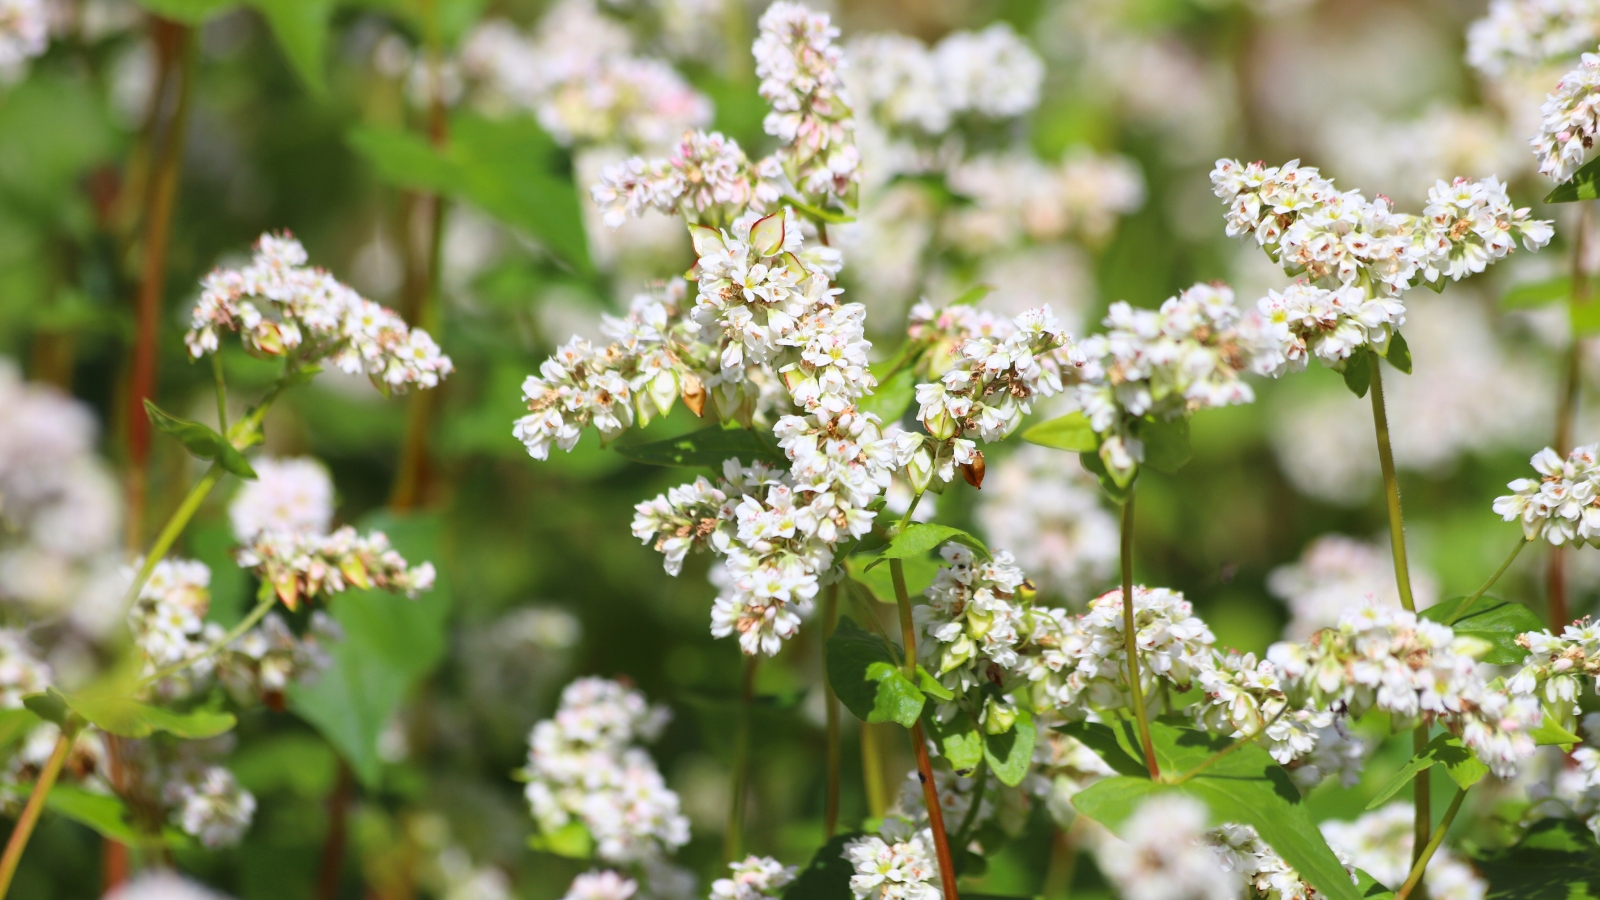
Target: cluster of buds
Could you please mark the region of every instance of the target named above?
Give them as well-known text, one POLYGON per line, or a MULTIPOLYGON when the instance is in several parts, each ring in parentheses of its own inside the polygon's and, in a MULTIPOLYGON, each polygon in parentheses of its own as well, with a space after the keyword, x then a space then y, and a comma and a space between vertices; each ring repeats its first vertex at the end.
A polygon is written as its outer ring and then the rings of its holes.
POLYGON ((1582 164, 1600 129, 1600 97, 1596 94, 1600 85, 1600 54, 1584 53, 1578 66, 1563 76, 1557 86, 1541 106, 1542 121, 1540 132, 1529 140, 1539 161, 1539 171, 1558 183, 1571 178, 1582 164))
POLYGON ((775 207, 781 196, 782 167, 773 156, 752 163, 734 140, 716 132, 686 131, 674 152, 665 158, 632 157, 603 169, 599 182, 590 189, 608 227, 616 228, 629 218, 638 218, 648 209, 682 217, 692 223, 723 227, 747 211, 764 212, 775 207))
POLYGON ((322 269, 306 267, 307 253, 297 240, 286 234, 264 234, 257 242, 251 263, 239 270, 214 270, 203 279, 201 295, 191 315, 191 328, 184 339, 194 358, 219 350, 219 331, 240 331, 245 349, 259 356, 276 357, 294 354, 304 366, 327 360, 349 374, 365 374, 383 391, 403 391, 413 387, 434 388, 454 367, 424 330, 409 328, 398 314, 364 298, 322 269))
POLYGON ((860 179, 860 157, 854 142, 854 123, 841 72, 841 50, 835 42, 839 32, 826 14, 815 12, 800 4, 781 0, 769 6, 760 19, 753 49, 760 94, 772 106, 763 123, 764 130, 784 143, 778 156, 790 181, 808 194, 836 198, 846 207, 853 207, 860 179))
POLYGON ((237 552, 239 565, 254 571, 265 589, 272 589, 290 610, 297 609, 301 600, 330 596, 354 587, 362 590, 376 588, 414 597, 432 587, 437 575, 431 561, 413 567, 394 549, 381 531, 362 536, 353 527, 344 526, 327 535, 274 531, 261 533, 252 543, 237 552))
POLYGON ((1539 475, 1539 479, 1523 478, 1514 480, 1507 485, 1514 493, 1496 498, 1492 510, 1506 521, 1520 521, 1526 540, 1544 539, 1553 545, 1595 543, 1600 540, 1600 464, 1597 460, 1600 445, 1592 444, 1574 448, 1564 460, 1553 448, 1545 448, 1531 458, 1530 463, 1539 475))
POLYGON ((1028 632, 1027 609, 1017 597, 1026 580, 1008 552, 998 550, 991 559, 979 563, 969 547, 952 543, 940 548, 944 563, 926 593, 927 603, 913 607, 914 618, 923 638, 918 643, 918 653, 947 688, 963 694, 994 678, 989 671, 991 664, 1007 671, 1019 665, 1018 647, 1028 632))
POLYGON ((1548 632, 1533 632, 1520 635, 1516 642, 1529 652, 1522 667, 1508 684, 1508 689, 1515 693, 1535 696, 1542 700, 1547 711, 1558 716, 1564 727, 1571 728, 1575 720, 1584 677, 1600 679, 1600 627, 1586 618, 1565 626, 1559 637, 1548 632))

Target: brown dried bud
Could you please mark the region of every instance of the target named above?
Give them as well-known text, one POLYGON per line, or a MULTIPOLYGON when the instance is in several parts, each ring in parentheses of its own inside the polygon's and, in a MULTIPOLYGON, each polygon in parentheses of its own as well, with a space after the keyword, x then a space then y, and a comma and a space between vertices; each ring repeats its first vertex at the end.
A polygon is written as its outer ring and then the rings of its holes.
POLYGON ((682 378, 682 388, 681 397, 686 407, 698 417, 702 417, 708 395, 703 383, 694 373, 685 373, 682 378))
POLYGON ((975 451, 973 460, 961 466, 962 475, 967 483, 977 489, 981 490, 981 486, 985 473, 985 462, 981 451, 975 451))

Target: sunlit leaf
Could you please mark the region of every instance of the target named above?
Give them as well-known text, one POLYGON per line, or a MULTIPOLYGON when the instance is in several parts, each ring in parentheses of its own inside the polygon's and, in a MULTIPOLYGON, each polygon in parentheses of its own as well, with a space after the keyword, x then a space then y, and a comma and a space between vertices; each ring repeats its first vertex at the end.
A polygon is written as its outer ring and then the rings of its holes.
POLYGON ((826 645, 825 666, 829 683, 840 700, 857 718, 870 723, 895 722, 907 728, 916 723, 926 701, 924 693, 908 679, 900 666, 900 651, 881 638, 860 628, 848 617, 842 617, 826 645))
POLYGON ((1515 642, 1522 633, 1544 631, 1544 625, 1539 616, 1522 604, 1483 596, 1469 604, 1469 597, 1457 597, 1437 603, 1417 613, 1420 617, 1448 625, 1459 635, 1477 638, 1488 643, 1492 648, 1480 661, 1495 665, 1520 665, 1526 658, 1529 652, 1515 642), (1465 607, 1465 614, 1457 613, 1465 607))

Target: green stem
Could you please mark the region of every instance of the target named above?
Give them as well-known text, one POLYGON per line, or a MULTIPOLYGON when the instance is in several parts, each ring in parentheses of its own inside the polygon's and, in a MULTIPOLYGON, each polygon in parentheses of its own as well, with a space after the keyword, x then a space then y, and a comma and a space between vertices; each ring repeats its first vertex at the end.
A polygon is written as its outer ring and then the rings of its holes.
MULTIPOLYGON (((927 741, 919 719, 910 729, 914 754, 927 808, 939 866, 944 900, 958 900, 955 870, 933 772, 927 750, 927 741)), ((901 559, 890 559, 890 565, 902 632, 905 675, 912 683, 916 683, 916 641, 914 620, 901 559)), ((908 520, 916 504, 915 499, 901 522, 908 520)))
POLYGON ((228 430, 225 378, 219 351, 211 354, 210 358, 214 379, 219 426, 217 431, 221 434, 227 434, 228 430))
POLYGON ((278 598, 275 593, 268 591, 252 611, 221 638, 197 655, 169 665, 144 678, 137 686, 141 689, 178 673, 214 655, 238 639, 263 619, 276 603, 278 598))
POLYGON ((740 713, 735 742, 735 753, 732 790, 728 823, 724 838, 723 862, 727 864, 736 861, 743 851, 743 829, 749 780, 751 729, 751 714, 753 703, 755 674, 760 657, 757 653, 746 658, 741 695, 740 713))
POLYGON ((971 832, 976 824, 986 788, 989 768, 986 763, 980 762, 970 805, 957 831, 957 835, 954 844, 958 847, 966 847, 971 839, 971 832))
POLYGON ((74 735, 71 729, 64 726, 50 756, 33 787, 28 800, 0 858, 0 900, 6 897, 23 853, 41 813, 46 799, 58 777, 73 743, 74 735))
POLYGON ((1406 900, 1418 886, 1424 876, 1427 865, 1440 846, 1467 793, 1467 788, 1461 788, 1457 792, 1448 807, 1436 831, 1425 847, 1416 855, 1411 869, 1404 883, 1395 895, 1395 900, 1406 900))
MULTIPOLYGON (((840 720, 839 702, 828 680, 824 677, 826 724, 826 786, 824 823, 826 840, 832 839, 837 830, 839 814, 841 775, 840 720)), ((836 625, 838 610, 839 583, 835 582, 827 588, 824 603, 824 648, 836 625)))
POLYGON ((1154 753, 1139 671, 1133 579, 1133 552, 1134 494, 1131 488, 1123 505, 1121 520, 1121 581, 1124 633, 1124 649, 1127 656, 1130 692, 1143 752, 1151 780, 1160 780, 1161 774, 1154 753))
MULTIPOLYGON (((1371 367, 1371 398, 1381 471, 1384 484, 1397 589, 1403 608, 1414 613, 1415 607, 1410 582, 1400 494, 1392 450, 1382 383, 1381 358, 1369 351, 1368 356, 1371 367)), ((1430 772, 1423 772, 1414 781, 1414 846, 1418 855, 1429 840, 1431 816, 1430 772)), ((1424 722, 1419 724, 1413 734, 1414 753, 1422 753, 1428 742, 1428 725, 1424 722)))
POLYGON ((1490 589, 1507 570, 1523 549, 1530 541, 1526 539, 1519 539, 1509 556, 1485 583, 1463 603, 1456 610, 1443 624, 1452 625, 1466 614, 1469 609, 1490 589))
POLYGON ((1287 703, 1281 710, 1254 732, 1238 739, 1226 747, 1213 754, 1194 768, 1169 782, 1174 785, 1182 785, 1240 748, 1258 739, 1289 710, 1287 703))
POLYGON ((1081 819, 1074 819, 1073 824, 1066 829, 1056 829, 1052 845, 1051 855, 1042 891, 1043 900, 1064 900, 1069 896, 1074 876, 1077 853, 1076 833, 1081 819))

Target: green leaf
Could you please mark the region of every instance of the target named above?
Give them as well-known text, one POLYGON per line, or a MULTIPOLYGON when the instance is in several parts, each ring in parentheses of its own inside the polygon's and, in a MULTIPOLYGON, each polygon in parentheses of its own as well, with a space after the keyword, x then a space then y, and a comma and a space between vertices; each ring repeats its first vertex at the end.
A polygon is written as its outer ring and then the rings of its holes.
POLYGON ((719 424, 675 438, 642 444, 616 444, 613 449, 626 459, 647 464, 674 467, 707 467, 720 471, 725 460, 736 457, 745 465, 759 460, 786 464, 787 459, 782 450, 765 434, 743 428, 725 428, 719 424))
POLYGON ((213 737, 231 730, 237 722, 231 713, 201 708, 186 712, 177 712, 141 702, 115 689, 114 685, 100 685, 72 694, 62 695, 64 701, 73 711, 102 730, 121 737, 144 738, 162 730, 184 739, 200 739, 213 737))
POLYGON ((158 836, 135 827, 128 809, 122 800, 112 795, 93 792, 73 784, 57 784, 46 797, 46 809, 85 826, 106 838, 128 846, 188 848, 194 846, 194 841, 185 833, 171 826, 163 826, 158 836))
MULTIPOLYGON (((881 567, 868 571, 868 567, 877 556, 862 553, 849 557, 846 563, 846 569, 851 578, 868 589, 879 602, 893 604, 897 602, 890 569, 881 567)), ((923 594, 933 582, 942 566, 940 561, 923 556, 905 559, 902 566, 908 594, 913 597, 923 594)))
POLYGON ((929 346, 928 341, 907 339, 902 342, 891 357, 870 366, 870 370, 874 377, 881 382, 886 380, 904 368, 912 368, 916 358, 929 346))
POLYGON ((1571 294, 1571 282, 1569 276, 1560 276, 1547 280, 1516 285, 1504 293, 1500 300, 1500 308, 1509 310, 1540 307, 1555 301, 1567 299, 1571 294))
POLYGON ((197 25, 219 12, 236 4, 236 0, 138 0, 141 6, 163 17, 191 25, 197 25))
POLYGON ((1364 347, 1356 350, 1345 361, 1343 372, 1344 381, 1348 389, 1358 397, 1364 397, 1370 385, 1371 373, 1369 357, 1371 353, 1364 347))
POLYGON ((354 129, 346 135, 346 142, 373 165, 380 179, 393 185, 457 196, 464 191, 464 180, 458 164, 440 155, 423 136, 400 129, 361 126, 354 129))
POLYGON ((1568 304, 1569 319, 1574 335, 1581 337, 1593 335, 1600 332, 1600 303, 1591 298, 1581 303, 1573 302, 1568 304))
POLYGON ((853 866, 844 856, 845 845, 863 835, 859 833, 848 833, 835 836, 817 850, 814 856, 782 894, 782 900, 850 900, 852 893, 849 886, 850 879, 855 873, 853 866))
POLYGON ((1523 633, 1544 631, 1544 625, 1539 616, 1521 604, 1489 597, 1480 597, 1468 607, 1469 597, 1456 597, 1438 603, 1418 612, 1420 617, 1441 623, 1448 623, 1457 635, 1476 638, 1491 644, 1491 649, 1481 660, 1492 665, 1520 665, 1527 656, 1527 650, 1517 645, 1516 638, 1523 633), (1465 614, 1457 616, 1462 607, 1466 607, 1465 614))
POLYGON ((1593 836, 1579 819, 1549 818, 1534 823, 1516 845, 1473 861, 1490 885, 1485 900, 1597 900, 1600 896, 1600 849, 1593 836))
POLYGON ((251 4, 262 14, 288 61, 313 94, 320 97, 326 94, 327 88, 324 73, 330 21, 333 5, 332 0, 250 0, 251 4))
POLYGON ((975 768, 984 758, 984 742, 982 733, 966 712, 960 711, 948 722, 938 722, 935 716, 929 715, 924 717, 927 732, 939 747, 941 753, 958 773, 965 773, 975 768))
POLYGON ((1025 778, 1029 770, 1036 739, 1036 728, 1031 714, 1026 710, 1019 709, 1014 726, 1002 734, 984 734, 984 759, 1000 780, 1008 786, 1016 786, 1025 778))
POLYGON ((28 708, 0 710, 0 749, 8 747, 23 737, 44 720, 28 708))
POLYGON ((1121 775, 1136 777, 1148 776, 1148 771, 1137 748, 1137 742, 1126 742, 1111 725, 1086 721, 1057 726, 1054 730, 1074 738, 1096 753, 1109 766, 1121 775))
POLYGON ((26 695, 22 699, 25 708, 41 720, 51 722, 64 727, 71 712, 63 696, 53 687, 44 692, 26 695))
POLYGON ((941 684, 936 677, 920 664, 916 668, 916 686, 926 695, 944 701, 953 700, 955 696, 953 692, 941 684))
POLYGON ((832 224, 847 224, 856 221, 855 217, 845 212, 823 209, 812 205, 791 196, 784 196, 783 202, 793 207, 799 212, 816 221, 832 224))
POLYGON ((1544 199, 1544 203, 1561 203, 1595 199, 1600 196, 1600 189, 1596 183, 1600 178, 1600 156, 1581 167, 1572 178, 1553 189, 1544 199))
POLYGON ((950 302, 948 306, 974 305, 995 290, 995 285, 980 283, 966 290, 950 302))
MULTIPOLYGON (((1342 864, 1327 845, 1292 779, 1259 745, 1252 743, 1237 749, 1181 785, 1169 785, 1127 775, 1103 779, 1075 795, 1072 803, 1082 814, 1114 830, 1147 798, 1160 792, 1180 792, 1204 801, 1217 822, 1237 822, 1251 825, 1270 840, 1275 850, 1328 900, 1362 900, 1362 894, 1352 885, 1342 864)), ((1228 737, 1197 731, 1180 718, 1166 717, 1151 723, 1152 746, 1163 774, 1188 772, 1232 742, 1228 737)))
POLYGON ((144 405, 151 423, 160 430, 178 439, 194 457, 205 460, 215 460, 225 470, 242 478, 253 480, 258 477, 241 452, 215 430, 203 424, 177 418, 164 412, 149 400, 145 398, 144 405))
POLYGON ((1452 780, 1464 790, 1482 779, 1490 770, 1454 735, 1446 733, 1437 736, 1421 751, 1413 756, 1391 780, 1375 796, 1365 809, 1371 810, 1383 805, 1386 801, 1420 774, 1437 764, 1443 764, 1452 780))
POLYGON ((528 838, 528 846, 534 850, 575 859, 590 859, 593 855, 595 842, 587 827, 577 821, 571 821, 560 829, 547 833, 535 833, 528 838))
POLYGON ((924 693, 908 679, 899 665, 899 651, 880 637, 860 628, 848 617, 842 617, 826 644, 825 665, 829 682, 838 698, 857 718, 870 723, 895 722, 907 728, 915 724, 926 701, 924 693))
POLYGON ((983 542, 963 530, 944 525, 929 523, 912 523, 892 540, 866 568, 870 570, 885 560, 917 558, 950 541, 958 542, 970 547, 986 558, 991 556, 983 542))
POLYGON ((902 368, 885 381, 880 382, 873 394, 862 399, 859 404, 859 410, 877 415, 882 423, 887 424, 897 422, 903 417, 915 399, 915 381, 913 371, 908 367, 902 368))
POLYGON ((1541 746, 1558 745, 1570 750, 1571 746, 1583 741, 1580 736, 1562 727, 1555 717, 1546 712, 1539 726, 1529 731, 1529 736, 1533 738, 1536 744, 1541 746))
POLYGON ((413 600, 380 591, 345 591, 330 604, 330 612, 348 637, 331 648, 332 665, 312 684, 290 686, 290 708, 317 728, 342 755, 365 786, 379 786, 383 765, 377 752, 378 738, 417 683, 436 666, 446 650, 447 630, 445 626, 451 604, 450 584, 445 576, 450 567, 441 564, 443 523, 434 515, 405 515, 379 512, 363 519, 360 528, 383 530, 396 548, 412 565, 431 560, 441 569, 434 588, 413 600))
POLYGON ((1162 474, 1174 474, 1193 457, 1189 437, 1189 423, 1186 417, 1172 421, 1147 420, 1140 423, 1139 436, 1144 444, 1145 456, 1144 463, 1162 474))
POLYGON ((1074 412, 1066 415, 1037 424, 1025 430, 1021 436, 1024 441, 1043 446, 1077 453, 1090 454, 1097 452, 1100 444, 1100 436, 1094 431, 1083 412, 1074 412))
POLYGON ((1400 332, 1394 331, 1391 336, 1385 356, 1388 362, 1398 370, 1405 374, 1411 374, 1413 366, 1408 345, 1400 332))

